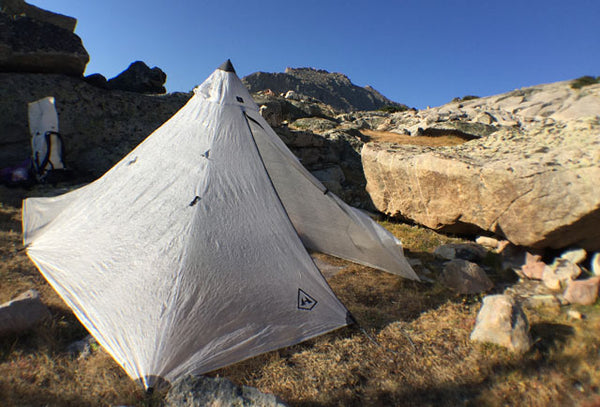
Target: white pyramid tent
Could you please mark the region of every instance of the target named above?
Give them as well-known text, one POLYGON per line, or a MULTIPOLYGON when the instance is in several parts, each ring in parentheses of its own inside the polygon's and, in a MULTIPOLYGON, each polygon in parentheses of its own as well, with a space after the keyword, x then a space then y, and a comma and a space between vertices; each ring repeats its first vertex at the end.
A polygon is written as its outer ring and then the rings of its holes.
POLYGON ((198 87, 190 102, 97 181, 58 197, 25 199, 23 207, 24 242, 31 259, 88 330, 131 377, 152 388, 158 378, 170 381, 184 374, 207 372, 261 353, 296 343, 348 324, 349 316, 307 253, 306 247, 355 261, 410 278, 418 279, 402 255, 401 242, 358 210, 351 208, 325 189, 298 161, 262 118, 255 104, 228 61, 198 87))

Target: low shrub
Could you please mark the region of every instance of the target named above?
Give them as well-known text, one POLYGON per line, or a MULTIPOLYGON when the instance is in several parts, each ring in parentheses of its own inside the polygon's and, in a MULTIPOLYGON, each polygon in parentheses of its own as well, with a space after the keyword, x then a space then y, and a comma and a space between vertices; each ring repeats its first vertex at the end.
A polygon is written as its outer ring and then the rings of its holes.
POLYGON ((571 81, 570 87, 574 89, 580 89, 585 86, 594 85, 592 84, 600 83, 600 75, 599 77, 595 77, 587 75, 578 78, 571 81))
POLYGON ((479 99, 481 97, 474 95, 466 95, 462 97, 456 97, 452 99, 452 102, 462 102, 475 99, 479 99))
POLYGON ((384 105, 377 110, 380 111, 388 113, 392 113, 401 112, 409 110, 409 107, 405 105, 384 105))

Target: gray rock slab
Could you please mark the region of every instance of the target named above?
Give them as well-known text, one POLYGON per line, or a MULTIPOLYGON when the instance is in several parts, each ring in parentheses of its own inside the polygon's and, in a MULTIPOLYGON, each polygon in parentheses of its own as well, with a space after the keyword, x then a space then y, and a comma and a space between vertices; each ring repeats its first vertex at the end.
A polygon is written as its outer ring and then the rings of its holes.
POLYGON ((561 248, 577 245, 589 251, 600 250, 600 188, 596 187, 600 175, 600 144, 598 140, 600 121, 596 118, 584 118, 564 123, 539 124, 528 129, 502 129, 492 135, 455 146, 437 147, 403 145, 384 143, 366 143, 361 152, 368 192, 377 209, 389 215, 410 219, 417 223, 436 230, 455 233, 480 233, 484 230, 505 238, 515 245, 536 248, 561 248))
POLYGON ((186 376, 173 384, 166 397, 164 407, 203 407, 207 406, 266 407, 284 407, 287 405, 273 395, 262 393, 258 389, 247 386, 238 386, 226 378, 217 378, 186 376))
POLYGON ((10 301, 0 305, 0 336, 17 333, 18 334, 34 327, 45 319, 50 317, 50 313, 47 307, 42 303, 37 290, 28 290, 10 301))

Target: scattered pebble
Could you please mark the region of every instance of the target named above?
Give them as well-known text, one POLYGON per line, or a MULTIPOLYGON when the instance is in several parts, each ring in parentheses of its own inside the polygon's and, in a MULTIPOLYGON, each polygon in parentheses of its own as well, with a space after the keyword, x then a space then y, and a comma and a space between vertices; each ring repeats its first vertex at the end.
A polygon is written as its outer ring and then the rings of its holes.
POLYGON ((571 249, 566 251, 562 253, 560 257, 563 259, 567 260, 574 264, 578 264, 582 262, 586 259, 587 255, 587 253, 584 249, 578 248, 574 248, 576 249, 571 249))
POLYGON ((584 316, 581 312, 574 310, 568 310, 567 312, 567 316, 572 319, 577 320, 581 320, 585 317, 584 316))
POLYGON ((594 275, 599 276, 600 276, 600 252, 598 252, 593 255, 591 263, 591 270, 594 275))
POLYGON ((476 243, 482 246, 489 248, 494 249, 498 248, 499 244, 499 240, 491 237, 484 236, 480 236, 475 239, 476 243))

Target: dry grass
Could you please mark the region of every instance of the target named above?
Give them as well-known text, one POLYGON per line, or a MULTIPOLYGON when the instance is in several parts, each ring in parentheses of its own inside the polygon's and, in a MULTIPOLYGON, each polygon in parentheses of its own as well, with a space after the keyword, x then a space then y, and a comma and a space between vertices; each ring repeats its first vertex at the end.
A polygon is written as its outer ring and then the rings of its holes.
POLYGON ((371 141, 413 145, 422 146, 440 147, 441 146, 452 146, 462 144, 469 140, 451 134, 438 136, 421 136, 415 137, 408 135, 404 135, 392 132, 363 129, 360 132, 369 137, 371 141))
MULTIPOLYGON (((470 405, 476 406, 525 405, 529 406, 574 405, 591 406, 600 404, 600 305, 578 308, 588 316, 579 322, 567 319, 564 312, 527 311, 536 344, 528 354, 518 356, 496 346, 471 343, 469 337, 480 305, 479 296, 457 296, 441 285, 410 282, 386 273, 321 255, 322 259, 345 268, 329 279, 332 288, 361 325, 344 328, 298 345, 265 354, 212 373, 276 394, 292 406, 443 406, 470 405)), ((0 406, 46 405, 53 406, 158 405, 160 395, 147 400, 143 393, 102 349, 96 349, 86 358, 73 358, 66 353, 67 344, 87 336, 85 330, 35 269, 20 248, 20 211, 16 205, 5 200, 0 209, 0 301, 5 301, 28 288, 36 288, 45 303, 51 307, 52 319, 27 334, 0 338, 0 406)), ((459 241, 419 227, 383 222, 385 226, 402 239, 410 257, 419 257, 424 265, 417 270, 436 275, 440 267, 431 253, 438 244, 459 241)))

